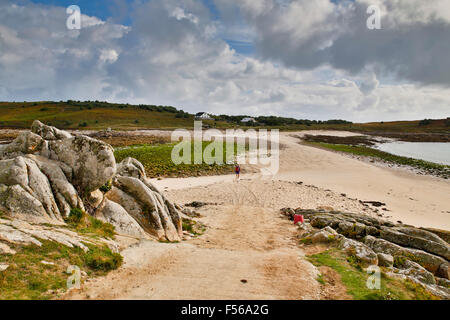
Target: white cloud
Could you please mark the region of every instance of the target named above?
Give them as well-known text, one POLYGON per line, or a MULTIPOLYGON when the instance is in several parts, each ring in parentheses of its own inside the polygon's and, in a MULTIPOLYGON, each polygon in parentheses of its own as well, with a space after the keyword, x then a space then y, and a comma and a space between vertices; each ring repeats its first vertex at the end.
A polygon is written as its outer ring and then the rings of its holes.
POLYGON ((195 24, 199 23, 199 19, 194 15, 190 13, 186 14, 184 10, 182 8, 178 7, 176 7, 172 12, 170 15, 170 17, 174 17, 178 20, 186 19, 190 21, 195 24))
POLYGON ((116 62, 119 56, 119 55, 116 50, 112 49, 102 49, 100 55, 100 60, 103 62, 112 63, 116 62))
MULTIPOLYGON (((76 32, 65 29, 65 8, 33 5, 17 6, 8 1, 0 3, 0 100, 103 100, 123 102, 173 105, 189 111, 206 111, 218 114, 276 115, 318 119, 344 118, 358 121, 407 119, 447 116, 450 99, 450 90, 392 83, 383 86, 382 67, 372 60, 360 61, 357 55, 346 57, 346 63, 338 61, 342 56, 328 56, 321 51, 330 53, 348 32, 348 22, 343 30, 335 30, 335 25, 341 23, 343 12, 353 10, 351 4, 335 5, 327 0, 311 1, 284 1, 282 5, 270 0, 240 1, 239 5, 248 18, 245 39, 257 38, 263 57, 248 57, 237 54, 221 37, 228 21, 219 22, 211 20, 211 13, 201 2, 192 0, 155 0, 142 3, 134 13, 132 27, 127 27, 93 17, 82 17, 90 25, 76 32), (353 60, 354 64, 363 66, 357 72, 345 66, 353 60)), ((228 2, 222 2, 219 8, 228 10, 231 18, 234 6, 228 2)), ((405 73, 407 61, 396 70, 399 76, 405 73)), ((434 21, 431 13, 420 18, 434 21)), ((425 50, 425 59, 433 59, 433 54, 427 55, 425 50)), ((349 46, 347 50, 353 50, 359 43, 349 46)), ((442 74, 447 69, 444 59, 442 74)), ((351 34, 350 40, 360 39, 351 34)), ((441 1, 442 11, 447 7, 441 1)))
POLYGON ((275 0, 258 1, 256 6, 237 0, 215 0, 219 2, 228 2, 228 8, 233 3, 253 28, 255 35, 255 42, 261 57, 268 60, 281 62, 287 66, 303 69, 312 69, 325 65, 357 74, 369 66, 373 67, 379 78, 388 75, 416 83, 450 86, 450 60, 447 55, 450 50, 450 2, 446 0, 366 0, 342 1, 334 3, 329 0, 295 0, 279 2, 275 0), (374 4, 382 9, 382 30, 370 30, 366 27, 367 7, 374 4))

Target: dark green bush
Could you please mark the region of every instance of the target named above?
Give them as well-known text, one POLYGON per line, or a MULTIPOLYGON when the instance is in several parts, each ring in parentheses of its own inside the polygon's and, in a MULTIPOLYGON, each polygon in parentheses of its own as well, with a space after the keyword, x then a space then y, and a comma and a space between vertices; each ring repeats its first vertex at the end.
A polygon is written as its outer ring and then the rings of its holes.
POLYGON ((76 224, 81 222, 83 216, 83 212, 81 209, 77 208, 72 208, 70 211, 69 217, 66 220, 66 222, 76 224))
POLYGON ((110 181, 107 182, 107 183, 99 188, 99 190, 105 193, 111 190, 112 186, 110 181))
POLYGON ((94 270, 103 271, 108 271, 116 269, 121 265, 123 261, 123 257, 119 253, 115 253, 105 246, 105 247, 100 249, 96 247, 91 249, 85 256, 85 261, 86 265, 94 270))

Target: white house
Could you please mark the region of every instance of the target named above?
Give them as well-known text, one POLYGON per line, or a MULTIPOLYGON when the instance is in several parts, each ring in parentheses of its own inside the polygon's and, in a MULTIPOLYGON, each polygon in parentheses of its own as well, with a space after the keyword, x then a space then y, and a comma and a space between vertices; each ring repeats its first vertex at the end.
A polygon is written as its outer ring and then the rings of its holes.
POLYGON ((211 115, 205 112, 200 112, 195 115, 196 120, 197 119, 202 120, 211 120, 213 119, 211 115))
POLYGON ((244 118, 240 121, 244 123, 251 122, 256 122, 256 121, 255 119, 250 117, 245 117, 247 118, 244 118))

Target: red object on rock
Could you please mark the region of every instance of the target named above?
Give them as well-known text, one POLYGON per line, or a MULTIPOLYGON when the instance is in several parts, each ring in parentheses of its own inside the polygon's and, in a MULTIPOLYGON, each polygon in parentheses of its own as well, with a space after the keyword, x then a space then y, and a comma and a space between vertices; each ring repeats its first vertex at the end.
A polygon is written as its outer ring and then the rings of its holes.
POLYGON ((294 215, 294 224, 298 224, 296 223, 301 222, 302 224, 304 223, 304 219, 303 215, 294 215))

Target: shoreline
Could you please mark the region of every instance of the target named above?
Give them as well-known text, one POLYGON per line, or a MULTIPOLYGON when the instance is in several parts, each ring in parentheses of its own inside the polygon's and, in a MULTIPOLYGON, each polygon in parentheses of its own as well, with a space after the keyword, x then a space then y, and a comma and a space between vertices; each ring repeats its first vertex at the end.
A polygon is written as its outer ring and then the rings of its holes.
MULTIPOLYGON (((323 190, 327 190, 339 195, 344 193, 347 198, 359 201, 378 201, 386 204, 386 212, 378 211, 390 217, 391 221, 422 227, 436 228, 450 231, 450 205, 447 198, 450 193, 450 181, 427 175, 421 175, 403 168, 396 168, 365 161, 337 153, 312 147, 298 144, 297 138, 290 136, 294 133, 281 133, 279 142, 286 146, 280 153, 280 170, 272 179, 277 182, 301 182, 305 185, 323 190)), ((208 196, 220 196, 220 189, 207 187, 220 184, 225 188, 234 181, 233 175, 217 176, 182 178, 172 178, 152 181, 163 191, 173 194, 173 201, 177 201, 177 193, 182 194, 188 189, 192 201, 202 199, 194 199, 192 190, 196 188, 201 189, 201 194, 208 196)), ((254 174, 243 175, 243 179, 258 180, 258 175, 254 174)), ((281 201, 278 209, 292 205, 292 201, 281 201)), ((294 207, 302 207, 302 201, 301 196, 294 207)), ((319 198, 314 204, 320 205, 323 201, 319 198)), ((256 186, 256 191, 265 186, 256 186)), ((356 134, 340 132, 339 134, 356 134)), ((276 190, 271 191, 276 194, 276 190)))
MULTIPOLYGON (((404 171, 418 175, 427 176, 437 178, 441 180, 449 180, 441 173, 432 171, 421 168, 416 167, 409 165, 400 164, 379 158, 370 156, 357 155, 347 152, 339 151, 326 148, 319 145, 307 143, 308 142, 299 142, 299 144, 338 154, 344 156, 360 161, 377 166, 381 168, 387 168, 395 170, 404 171)), ((410 159, 427 162, 427 161, 421 159, 411 158, 410 159)), ((444 164, 440 164, 436 163, 437 165, 444 166, 444 164)), ((392 154, 393 156, 397 156, 397 155, 392 154)), ((403 158, 407 157, 398 156, 403 158)))

